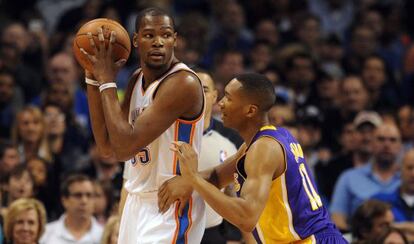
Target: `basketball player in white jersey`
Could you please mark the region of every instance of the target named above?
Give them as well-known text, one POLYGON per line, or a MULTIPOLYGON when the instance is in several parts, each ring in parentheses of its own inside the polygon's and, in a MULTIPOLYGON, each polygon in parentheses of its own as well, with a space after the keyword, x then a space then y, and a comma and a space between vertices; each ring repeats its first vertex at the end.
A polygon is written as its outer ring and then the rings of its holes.
MULTIPOLYGON (((93 54, 82 51, 94 65, 94 73, 87 73, 88 99, 94 136, 101 153, 105 155, 115 155, 120 160, 125 160, 128 174, 125 186, 128 193, 120 224, 119 243, 125 244, 148 243, 199 243, 203 235, 205 223, 204 202, 198 195, 193 194, 186 206, 180 206, 177 201, 166 213, 160 213, 157 204, 157 191, 163 182, 180 173, 180 166, 176 155, 169 150, 170 142, 176 140, 187 141, 199 153, 203 128, 204 98, 202 86, 196 74, 185 65, 177 60, 174 55, 174 47, 176 43, 176 34, 173 19, 162 10, 152 8, 142 11, 136 18, 136 32, 133 37, 133 44, 137 49, 140 59, 141 68, 135 72, 128 85, 124 105, 119 104, 116 92, 115 75, 126 60, 113 61, 110 44, 106 49, 102 29, 97 30, 99 42, 95 43, 90 36, 90 43, 96 47, 93 54)), ((110 43, 114 43, 116 36, 111 32, 110 43)))

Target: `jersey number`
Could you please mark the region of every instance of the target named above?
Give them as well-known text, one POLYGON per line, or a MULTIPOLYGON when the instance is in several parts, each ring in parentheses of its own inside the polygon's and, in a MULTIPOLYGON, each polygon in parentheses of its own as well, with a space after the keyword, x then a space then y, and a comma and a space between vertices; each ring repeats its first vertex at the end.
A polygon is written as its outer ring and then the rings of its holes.
MULTIPOLYGON (((320 197, 316 191, 308 174, 304 163, 300 163, 299 166, 299 171, 302 179, 302 183, 306 193, 310 201, 311 207, 313 211, 318 209, 318 208, 322 207, 322 202, 320 197)), ((297 143, 291 143, 290 146, 291 152, 294 154, 296 162, 299 163, 299 158, 304 158, 303 153, 301 146, 297 143)))
POLYGON ((135 165, 138 160, 141 164, 147 164, 151 161, 151 157, 149 149, 146 147, 139 151, 136 155, 132 160, 132 164, 135 165))

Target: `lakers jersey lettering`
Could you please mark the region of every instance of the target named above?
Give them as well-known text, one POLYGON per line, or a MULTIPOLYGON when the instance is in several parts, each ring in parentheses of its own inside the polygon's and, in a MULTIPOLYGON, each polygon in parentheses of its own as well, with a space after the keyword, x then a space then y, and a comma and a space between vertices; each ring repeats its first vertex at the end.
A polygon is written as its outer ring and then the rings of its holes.
MULTIPOLYGON (((291 134, 284 128, 276 128, 272 126, 266 126, 259 131, 254 137, 251 144, 261 137, 267 137, 272 138, 278 142, 282 147, 284 152, 286 170, 282 175, 272 181, 269 198, 261 215, 258 224, 254 230, 253 235, 258 243, 288 243, 301 240, 309 240, 313 238, 313 234, 320 232, 329 227, 334 228, 327 211, 322 202, 317 192, 314 181, 307 166, 301 146, 291 134)), ((247 177, 244 167, 245 154, 237 163, 237 170, 234 176, 238 196, 240 196, 241 189, 247 177)))

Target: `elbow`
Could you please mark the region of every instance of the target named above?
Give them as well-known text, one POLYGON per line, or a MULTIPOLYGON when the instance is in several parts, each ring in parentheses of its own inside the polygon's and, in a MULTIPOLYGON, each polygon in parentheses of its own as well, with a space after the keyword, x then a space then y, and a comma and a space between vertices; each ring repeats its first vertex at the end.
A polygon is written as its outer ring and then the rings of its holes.
POLYGON ((102 147, 98 146, 98 153, 101 158, 110 158, 114 156, 114 154, 113 150, 109 147, 102 147))
POLYGON ((132 158, 133 157, 128 155, 122 150, 118 149, 114 149, 115 153, 114 153, 117 160, 118 161, 123 162, 128 160, 132 158))

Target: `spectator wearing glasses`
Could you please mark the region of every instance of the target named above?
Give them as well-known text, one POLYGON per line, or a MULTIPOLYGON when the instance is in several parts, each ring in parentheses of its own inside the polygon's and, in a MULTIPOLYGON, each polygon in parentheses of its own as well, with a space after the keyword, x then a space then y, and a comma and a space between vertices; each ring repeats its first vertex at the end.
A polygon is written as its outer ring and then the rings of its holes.
POLYGON ((50 223, 46 226, 46 232, 42 237, 40 243, 45 244, 75 243, 79 244, 83 243, 94 244, 99 244, 101 239, 103 230, 102 227, 93 216, 94 206, 94 188, 92 180, 87 175, 80 175, 71 175, 62 183, 61 190, 61 199, 65 212, 58 220, 50 223))

